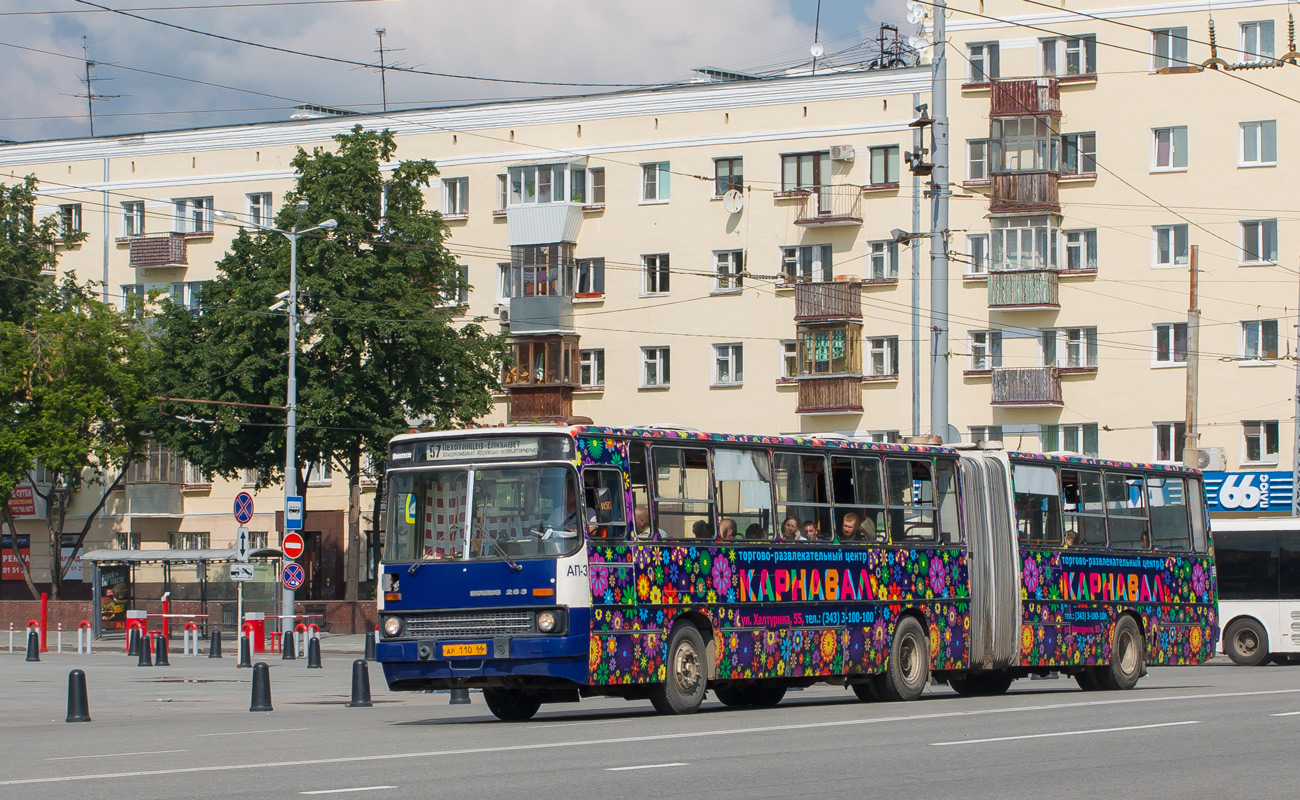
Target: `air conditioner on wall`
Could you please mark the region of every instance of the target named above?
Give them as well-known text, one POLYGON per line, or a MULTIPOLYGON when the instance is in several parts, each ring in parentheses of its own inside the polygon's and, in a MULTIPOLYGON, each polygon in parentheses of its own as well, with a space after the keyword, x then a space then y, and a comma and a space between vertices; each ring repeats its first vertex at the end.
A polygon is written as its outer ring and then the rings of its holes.
POLYGON ((1197 454, 1197 467, 1202 470, 1207 471, 1224 471, 1226 467, 1226 450, 1222 447, 1200 448, 1197 454))
POLYGON ((508 307, 500 307, 497 309, 498 319, 501 324, 509 324, 510 320, 510 313, 508 307))
POLYGON ((830 157, 832 161, 839 161, 846 162, 853 161, 855 157, 855 152, 853 146, 849 145, 835 145, 830 147, 830 157))

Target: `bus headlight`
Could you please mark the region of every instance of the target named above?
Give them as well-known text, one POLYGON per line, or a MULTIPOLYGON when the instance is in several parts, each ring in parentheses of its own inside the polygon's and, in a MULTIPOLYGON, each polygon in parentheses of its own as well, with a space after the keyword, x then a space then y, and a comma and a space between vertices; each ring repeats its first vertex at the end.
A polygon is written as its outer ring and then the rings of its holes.
POLYGON ((404 627, 401 618, 393 616, 385 619, 383 625, 383 632, 387 638, 396 638, 401 635, 404 627))
POLYGON ((540 631, 544 633, 550 633, 558 629, 559 624, 559 620, 555 612, 549 611, 543 611, 538 614, 537 619, 537 624, 540 631))

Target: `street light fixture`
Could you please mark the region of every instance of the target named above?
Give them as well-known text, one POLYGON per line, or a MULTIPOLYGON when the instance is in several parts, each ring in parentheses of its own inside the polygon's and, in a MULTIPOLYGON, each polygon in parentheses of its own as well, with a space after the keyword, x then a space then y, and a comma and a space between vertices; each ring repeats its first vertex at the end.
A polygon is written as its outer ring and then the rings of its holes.
MULTIPOLYGON (((245 220, 241 220, 235 215, 219 210, 214 216, 223 219, 230 220, 262 230, 283 235, 291 242, 290 284, 287 297, 289 316, 289 344, 288 361, 285 475, 286 521, 287 527, 287 498, 297 495, 296 429, 297 381, 296 376, 298 287, 297 282, 297 243, 300 236, 320 230, 333 230, 339 225, 335 219, 328 219, 310 228, 300 229, 297 224, 289 231, 245 220)), ((294 612, 294 590, 285 588, 282 597, 282 612, 291 620, 294 612)), ((308 200, 299 200, 296 207, 300 219, 308 207, 308 200)))

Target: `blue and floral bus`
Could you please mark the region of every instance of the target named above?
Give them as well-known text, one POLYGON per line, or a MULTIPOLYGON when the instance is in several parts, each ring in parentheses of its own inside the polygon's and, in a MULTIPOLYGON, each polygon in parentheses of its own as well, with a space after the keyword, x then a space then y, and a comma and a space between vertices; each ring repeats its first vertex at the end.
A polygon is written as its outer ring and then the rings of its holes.
POLYGON ((1212 559, 1199 474, 1182 468, 917 445, 868 443, 848 439, 714 434, 664 427, 619 429, 587 426, 483 429, 399 436, 391 443, 387 472, 389 507, 379 603, 381 634, 375 650, 391 690, 480 687, 491 711, 502 720, 528 720, 542 704, 602 695, 649 700, 662 713, 693 713, 710 690, 725 705, 776 705, 788 688, 824 682, 847 686, 862 700, 914 700, 934 675, 965 695, 1003 692, 1016 677, 1053 670, 1074 674, 1084 689, 1130 688, 1151 664, 1195 664, 1212 656, 1216 634, 1212 559))

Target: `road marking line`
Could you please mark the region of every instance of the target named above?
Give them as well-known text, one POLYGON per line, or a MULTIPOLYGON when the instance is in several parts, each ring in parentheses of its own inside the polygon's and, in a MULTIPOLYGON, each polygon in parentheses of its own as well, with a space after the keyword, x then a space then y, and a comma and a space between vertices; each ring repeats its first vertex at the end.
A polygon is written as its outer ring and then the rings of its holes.
POLYGON ((399 788, 391 785, 348 788, 321 790, 305 791, 301 791, 300 794, 305 795, 319 795, 339 793, 346 793, 370 791, 381 790, 389 790, 399 788))
POLYGON ((1277 695, 1300 693, 1298 689, 1289 689, 1212 693, 1073 702, 969 711, 956 711, 808 723, 803 723, 601 739, 443 750, 250 763, 201 766, 95 774, 2 780, 0 786, 9 786, 157 776, 240 771, 334 764, 375 762, 455 756, 572 748, 672 740, 680 740, 841 727, 908 721, 922 721, 1086 707, 1277 695))
POLYGON ((1279 717, 1300 715, 1300 711, 1292 711, 1294 712, 1276 713, 1270 716, 1279 717))
POLYGON ((1127 731, 1198 724, 1200 721, 1182 721, 1176 722, 1073 731, 999 737, 951 741, 931 743, 931 746, 945 746, 1000 742, 1032 739, 1082 735, 1127 731))
POLYGON ((605 768, 605 771, 625 771, 676 767, 687 766, 689 765, 683 762, 673 762, 667 763, 646 765, 628 766, 612 768, 605 768))
POLYGON ((619 719, 612 719, 610 720, 594 720, 556 723, 535 725, 530 726, 534 728, 546 728, 600 724, 609 724, 617 722, 624 722, 627 720, 619 719))
POLYGON ((199 734, 196 736, 205 737, 227 736, 238 735, 247 735, 267 733, 292 732, 296 732, 310 730, 304 726, 303 728, 259 730, 249 731, 225 732, 215 733, 199 734))
POLYGON ((144 755, 181 753, 190 751, 183 749, 175 750, 147 751, 122 753, 104 754, 70 756, 46 758, 45 761, 52 761, 116 757, 135 756, 144 755))

